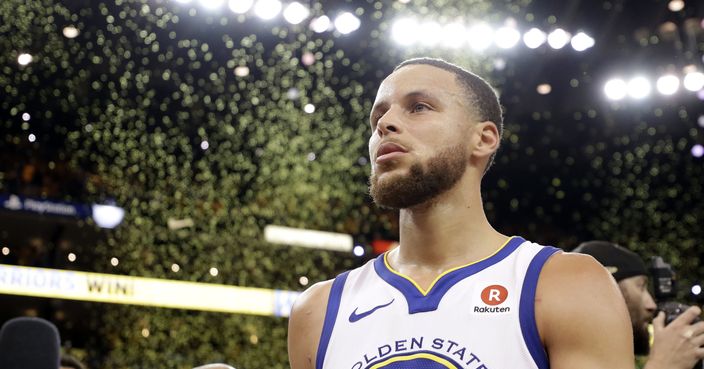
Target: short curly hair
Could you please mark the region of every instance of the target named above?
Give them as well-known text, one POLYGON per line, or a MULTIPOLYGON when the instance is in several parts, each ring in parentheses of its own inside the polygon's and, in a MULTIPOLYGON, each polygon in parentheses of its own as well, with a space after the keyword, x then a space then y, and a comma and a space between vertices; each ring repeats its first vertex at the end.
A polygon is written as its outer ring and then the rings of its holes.
MULTIPOLYGON (((394 68, 394 72, 408 65, 430 65, 447 71, 455 74, 457 80, 462 87, 469 101, 468 106, 473 107, 475 111, 476 117, 480 121, 491 121, 496 125, 499 133, 499 141, 503 136, 503 115, 502 110, 497 93, 486 80, 471 72, 459 66, 438 58, 421 57, 406 60, 399 64, 394 68)), ((497 152, 495 152, 490 158, 484 171, 485 174, 493 163, 497 152)))

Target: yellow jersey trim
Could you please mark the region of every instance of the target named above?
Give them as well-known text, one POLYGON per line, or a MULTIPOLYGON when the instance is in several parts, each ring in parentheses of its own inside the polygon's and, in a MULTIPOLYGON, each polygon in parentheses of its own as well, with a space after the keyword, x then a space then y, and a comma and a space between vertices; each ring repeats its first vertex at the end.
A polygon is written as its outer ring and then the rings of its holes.
POLYGON ((467 264, 452 268, 442 273, 435 278, 427 289, 423 289, 419 284, 410 277, 395 270, 391 266, 388 261, 388 256, 389 252, 384 253, 384 263, 387 269, 391 272, 407 280, 413 284, 423 296, 427 296, 428 294, 439 280, 444 276, 452 272, 486 260, 492 257, 502 250, 515 236, 510 236, 506 242, 493 253, 481 259, 467 264))
POLYGON ((374 365, 369 369, 377 369, 382 368, 390 364, 397 362, 404 361, 408 361, 416 359, 428 359, 436 362, 440 364, 449 369, 457 369, 455 365, 444 359, 427 353, 420 353, 407 356, 399 356, 390 358, 383 362, 374 365))

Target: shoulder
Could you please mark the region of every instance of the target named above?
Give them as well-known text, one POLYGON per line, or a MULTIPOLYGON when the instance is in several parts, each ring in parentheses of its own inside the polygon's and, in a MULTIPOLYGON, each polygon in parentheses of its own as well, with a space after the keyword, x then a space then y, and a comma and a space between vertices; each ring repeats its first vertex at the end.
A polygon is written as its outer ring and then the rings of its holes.
POLYGON ((546 262, 539 277, 535 301, 536 321, 542 339, 547 349, 554 368, 565 367, 595 368, 600 367, 620 368, 633 365, 633 355, 630 319, 622 296, 615 281, 609 272, 591 256, 571 253, 557 253, 546 262))
POLYGON ((291 369, 311 369, 315 368, 315 361, 317 352, 317 348, 322 331, 330 291, 334 280, 329 280, 317 283, 306 290, 297 298, 292 308, 289 319, 288 342, 289 359, 291 364, 291 369))

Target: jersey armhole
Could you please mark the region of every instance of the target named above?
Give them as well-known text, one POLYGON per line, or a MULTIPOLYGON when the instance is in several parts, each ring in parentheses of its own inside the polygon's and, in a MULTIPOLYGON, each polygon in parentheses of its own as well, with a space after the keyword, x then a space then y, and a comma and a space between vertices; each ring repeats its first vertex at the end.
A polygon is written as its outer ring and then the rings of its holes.
POLYGON ((340 305, 341 297, 343 290, 349 271, 338 275, 334 280, 329 295, 325 317, 316 356, 316 369, 322 369, 323 367, 325 356, 332 333, 337 317, 340 305))
POLYGON ((549 364, 546 351, 542 344, 535 318, 535 298, 538 280, 541 271, 544 265, 551 256, 561 250, 554 247, 543 247, 533 258, 528 266, 524 280, 520 299, 519 312, 519 318, 521 331, 527 348, 536 365, 540 369, 549 369, 549 364))

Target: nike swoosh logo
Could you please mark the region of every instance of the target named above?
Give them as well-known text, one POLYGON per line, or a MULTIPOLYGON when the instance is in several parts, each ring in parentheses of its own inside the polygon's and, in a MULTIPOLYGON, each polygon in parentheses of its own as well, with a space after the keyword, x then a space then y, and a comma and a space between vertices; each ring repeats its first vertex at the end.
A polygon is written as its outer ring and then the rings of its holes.
POLYGON ((375 307, 365 312, 358 314, 357 313, 357 308, 353 311, 349 317, 349 322, 353 323, 358 321, 370 315, 376 311, 382 308, 386 307, 390 305, 394 302, 395 299, 392 299, 389 303, 383 304, 375 307))

